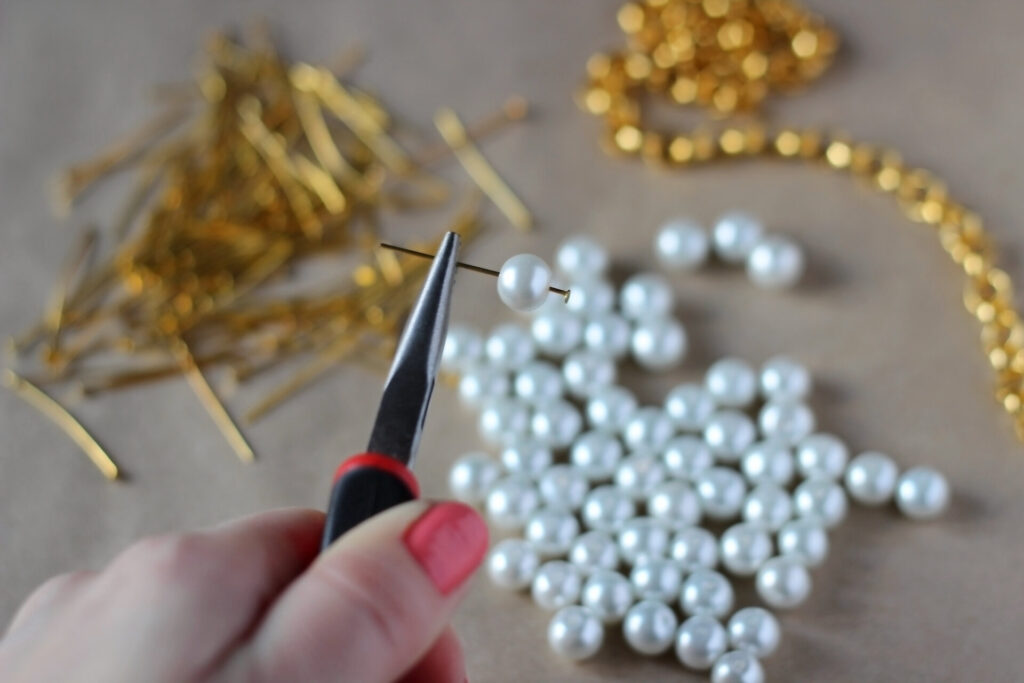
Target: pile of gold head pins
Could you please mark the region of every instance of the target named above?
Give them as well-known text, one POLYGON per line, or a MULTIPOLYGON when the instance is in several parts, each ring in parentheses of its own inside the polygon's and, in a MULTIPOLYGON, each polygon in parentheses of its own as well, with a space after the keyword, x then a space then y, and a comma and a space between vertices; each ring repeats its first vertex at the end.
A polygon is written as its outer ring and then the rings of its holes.
MULTIPOLYGON (((299 364, 294 375, 248 408, 246 419, 255 420, 344 359, 356 359, 374 366, 384 366, 430 262, 379 248, 381 220, 390 212, 444 210, 454 188, 425 169, 452 152, 479 187, 518 228, 529 229, 531 216, 474 145, 472 141, 526 115, 526 102, 514 97, 495 115, 468 132, 451 109, 439 110, 435 123, 445 142, 411 155, 400 142, 391 116, 378 100, 320 66, 283 61, 262 31, 244 44, 218 34, 210 40, 196 86, 165 88, 166 108, 151 122, 92 161, 71 168, 62 180, 63 199, 69 206, 101 180, 122 169, 133 173, 134 188, 100 248, 99 231, 88 229, 57 284, 41 323, 11 342, 25 373, 6 372, 7 385, 60 425, 109 479, 119 478, 119 468, 90 434, 44 387, 72 387, 87 395, 183 374, 242 461, 253 460, 253 451, 206 375, 217 370, 237 384, 288 362, 299 364), (327 283, 296 275, 304 265, 327 256, 340 275, 327 283)), ((477 232, 480 214, 475 190, 443 228, 459 231, 467 240, 477 232)), ((442 230, 401 236, 404 242, 429 250, 442 230)))
POLYGON ((657 167, 682 168, 733 158, 795 159, 848 173, 881 192, 894 196, 909 220, 934 227, 943 249, 966 275, 964 305, 980 324, 983 350, 995 374, 995 398, 1013 420, 1017 435, 1024 440, 1024 323, 1013 301, 1013 286, 1006 272, 996 267, 994 249, 980 217, 948 194, 946 184, 932 172, 906 164, 893 148, 858 142, 815 128, 802 129, 773 125, 758 120, 740 125, 723 119, 738 111, 756 115, 758 106, 769 93, 793 91, 810 83, 827 69, 838 46, 838 36, 818 18, 789 0, 650 0, 625 3, 618 12, 618 21, 628 40, 622 51, 594 54, 587 63, 587 80, 578 97, 580 107, 605 120, 604 146, 612 154, 638 157, 657 167), (676 104, 702 106, 714 121, 689 130, 659 131, 645 123, 642 107, 648 94, 661 96, 676 104))

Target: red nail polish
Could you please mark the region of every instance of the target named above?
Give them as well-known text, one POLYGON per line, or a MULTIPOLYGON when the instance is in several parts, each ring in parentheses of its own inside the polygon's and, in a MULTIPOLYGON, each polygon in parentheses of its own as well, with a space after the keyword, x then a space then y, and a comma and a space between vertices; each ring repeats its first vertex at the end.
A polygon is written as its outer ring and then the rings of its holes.
POLYGON ((440 592, 446 595, 463 583, 482 562, 488 543, 488 533, 486 525, 478 513, 470 507, 461 503, 443 502, 432 506, 408 527, 403 537, 403 542, 440 592))

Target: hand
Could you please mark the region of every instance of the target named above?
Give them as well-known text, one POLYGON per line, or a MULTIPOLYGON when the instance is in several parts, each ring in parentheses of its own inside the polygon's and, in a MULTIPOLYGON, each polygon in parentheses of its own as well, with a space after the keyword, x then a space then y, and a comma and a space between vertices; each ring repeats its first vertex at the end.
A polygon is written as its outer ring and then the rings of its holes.
POLYGON ((462 683, 466 678, 461 648, 449 621, 487 547, 487 528, 477 513, 462 504, 415 501, 394 508, 353 529, 318 557, 324 514, 310 510, 279 510, 237 520, 206 531, 146 539, 129 548, 99 572, 78 572, 53 578, 34 592, 21 607, 0 644, 0 681, 83 681, 345 681, 358 682, 421 681, 462 683))

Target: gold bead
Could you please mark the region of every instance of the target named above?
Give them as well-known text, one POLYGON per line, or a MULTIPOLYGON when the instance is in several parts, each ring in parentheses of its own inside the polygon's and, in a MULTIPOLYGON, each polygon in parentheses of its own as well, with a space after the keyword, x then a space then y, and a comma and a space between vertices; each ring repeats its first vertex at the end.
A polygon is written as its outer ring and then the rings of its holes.
POLYGON ((818 35, 809 30, 805 29, 798 32, 791 40, 791 46, 794 54, 802 59, 807 59, 815 55, 818 49, 818 35))
POLYGON ((637 126, 629 125, 624 125, 617 129, 614 134, 614 140, 616 145, 621 151, 629 153, 637 152, 641 147, 643 143, 643 134, 637 126))
POLYGON ((635 81, 642 81, 648 78, 651 73, 651 62, 649 57, 643 53, 635 52, 627 55, 624 65, 627 76, 635 81))
POLYGON ((675 163, 684 164, 691 162, 693 160, 695 151, 693 140, 685 136, 677 136, 673 138, 668 147, 668 155, 670 160, 675 163))
POLYGON ((689 104, 693 102, 697 95, 697 85, 696 81, 690 78, 682 77, 676 79, 670 88, 670 95, 678 104, 689 104))
POLYGON ((625 33, 630 34, 638 33, 644 27, 645 15, 644 9, 638 4, 632 2, 628 2, 621 7, 618 12, 617 17, 618 24, 625 33))
POLYGON ((861 143, 853 146, 851 153, 850 166, 851 171, 859 175, 870 175, 874 174, 878 158, 876 149, 869 145, 861 143))
POLYGON ((603 88, 595 87, 587 89, 583 94, 581 100, 581 106, 590 113, 596 115, 601 115, 605 114, 610 110, 612 102, 612 98, 609 92, 603 88))
POLYGON ((596 53, 589 58, 586 64, 586 70, 589 77, 594 80, 600 80, 608 77, 612 70, 612 60, 608 55, 601 53, 596 53))
POLYGON ((1005 411, 1012 415, 1018 415, 1021 411, 1021 409, 1024 404, 1019 393, 1010 393, 1003 398, 1002 403, 1005 411))
POLYGON ((726 15, 730 8, 730 0, 703 0, 702 5, 705 14, 710 18, 718 18, 726 15))
POLYGON ((844 141, 835 140, 828 145, 825 151, 825 157, 827 161, 833 168, 840 169, 849 167, 851 160, 851 155, 852 151, 850 145, 844 141))
POLYGON ((787 129, 779 132, 775 137, 774 146, 779 155, 786 157, 796 156, 800 152, 801 140, 799 134, 792 130, 787 129))
POLYGON ((719 145, 723 152, 728 155, 738 155, 744 151, 745 143, 745 136, 741 130, 734 128, 727 128, 719 135, 719 145))
POLYGON ((768 68, 768 59, 763 52, 753 51, 746 56, 741 63, 741 68, 745 76, 750 80, 756 80, 764 77, 768 68))

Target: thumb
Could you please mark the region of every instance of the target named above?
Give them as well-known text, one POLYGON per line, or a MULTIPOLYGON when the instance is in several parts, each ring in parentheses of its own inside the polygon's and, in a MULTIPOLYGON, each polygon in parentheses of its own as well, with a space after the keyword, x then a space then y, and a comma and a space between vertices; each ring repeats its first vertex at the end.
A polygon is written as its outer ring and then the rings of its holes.
POLYGON ((484 557, 488 542, 487 526, 476 511, 461 503, 413 501, 393 508, 356 527, 333 544, 277 599, 250 643, 246 665, 255 680, 351 681, 382 682, 395 680, 420 660, 444 631, 469 579, 484 557))

